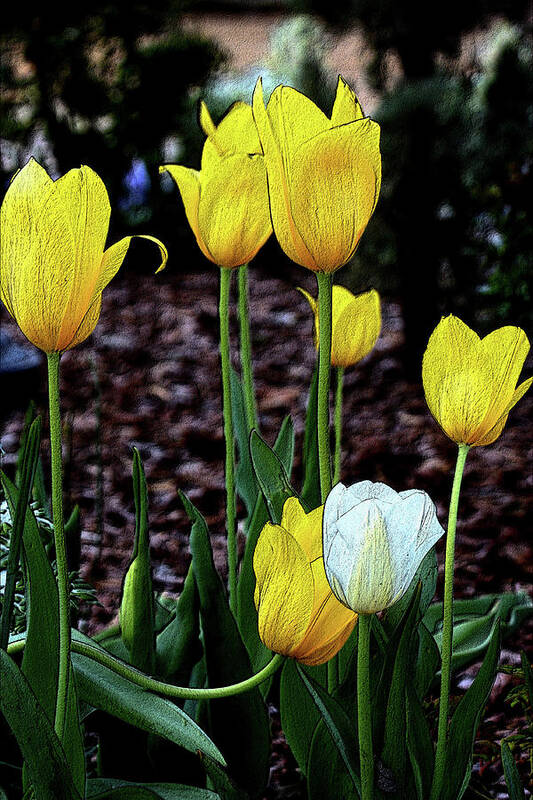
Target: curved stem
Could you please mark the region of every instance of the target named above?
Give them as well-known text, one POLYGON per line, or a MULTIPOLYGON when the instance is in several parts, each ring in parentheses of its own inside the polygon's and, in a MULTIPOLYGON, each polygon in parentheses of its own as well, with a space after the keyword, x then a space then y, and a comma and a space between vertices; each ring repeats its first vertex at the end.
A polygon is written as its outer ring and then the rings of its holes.
POLYGON ((370 688, 370 637, 372 616, 360 614, 358 618, 357 682, 357 704, 361 786, 361 800, 373 800, 374 772, 370 688))
POLYGON ((57 693, 54 723, 54 728, 61 741, 63 737, 67 708, 71 637, 70 625, 69 580, 63 513, 62 455, 60 403, 59 378, 60 352, 48 353, 48 376, 51 464, 52 507, 59 602, 59 659, 57 693))
POLYGON ((258 427, 257 411, 254 388, 251 346, 248 300, 248 264, 243 264, 238 270, 238 312, 240 336, 240 356, 243 384, 246 414, 249 432, 253 429, 258 427))
POLYGON ((332 274, 316 272, 318 287, 319 321, 318 387, 318 407, 317 411, 318 423, 318 447, 321 501, 324 502, 331 489, 331 473, 329 435, 329 403, 331 351, 332 311, 332 274))
MULTIPOLYGON (((100 647, 73 639, 72 644, 72 652, 85 656, 110 669, 115 673, 144 689, 170 698, 187 699, 215 699, 245 693, 269 678, 274 674, 284 661, 285 657, 279 654, 275 654, 269 663, 261 670, 246 680, 228 686, 202 689, 198 688, 181 687, 166 683, 153 678, 116 658, 100 647)), ((25 644, 25 638, 21 638, 8 646, 8 653, 13 654, 21 651, 25 644)))
POLYGON ((470 445, 462 444, 459 446, 450 502, 447 531, 445 564, 443 613, 441 686, 439 708, 438 735, 435 764, 430 800, 437 800, 442 789, 444 777, 447 737, 448 718, 452 657, 453 621, 453 588, 455 539, 459 499, 462 478, 466 459, 470 445))
POLYGON ((226 452, 225 463, 227 547, 229 602, 232 612, 236 614, 237 564, 236 516, 235 480, 234 475, 234 440, 231 396, 229 318, 229 296, 232 273, 230 269, 220 268, 220 288, 219 311, 221 368, 222 374, 224 430, 226 452))
POLYGON ((335 485, 340 481, 341 467, 341 461, 342 421, 343 395, 343 388, 344 368, 340 366, 336 368, 336 380, 335 403, 334 419, 335 441, 334 474, 333 485, 335 485))

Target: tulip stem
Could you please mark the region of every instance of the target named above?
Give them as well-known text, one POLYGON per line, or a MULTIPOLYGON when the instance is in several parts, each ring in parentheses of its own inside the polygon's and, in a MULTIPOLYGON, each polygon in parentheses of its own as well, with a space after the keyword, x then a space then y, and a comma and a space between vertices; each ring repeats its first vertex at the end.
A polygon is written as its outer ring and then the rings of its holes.
POLYGON ((331 489, 331 471, 329 433, 329 404, 331 353, 332 321, 332 277, 330 273, 317 272, 319 315, 319 342, 318 365, 318 407, 317 411, 318 423, 318 448, 321 501, 323 504, 331 489))
POLYGON ((63 738, 67 709, 71 638, 70 621, 69 578, 63 512, 62 458, 62 448, 59 381, 60 352, 52 352, 47 355, 48 367, 49 410, 51 463, 51 478, 54 539, 59 602, 59 652, 57 692, 54 723, 54 729, 61 741, 63 738))
POLYGON ((361 800, 373 800, 374 771, 370 691, 370 638, 372 622, 372 615, 359 614, 358 621, 357 677, 357 698, 358 732, 360 763, 361 787, 361 800))
POLYGON ((225 460, 226 510, 227 548, 229 602, 232 612, 236 614, 237 564, 236 518, 236 508, 234 466, 234 438, 231 396, 229 318, 229 299, 232 270, 225 268, 220 268, 220 287, 219 310, 221 366, 222 376, 224 429, 226 455, 225 460))
POLYGON ((257 411, 254 388, 251 346, 248 299, 248 264, 243 264, 238 270, 238 311, 240 335, 240 358, 244 392, 245 408, 249 432, 258 427, 257 411))
POLYGON ((433 779, 430 800, 436 800, 440 795, 443 785, 447 743, 448 716, 452 659, 453 619, 453 587, 455 544, 456 527, 461 483, 466 459, 469 449, 469 445, 461 444, 459 446, 450 502, 446 543, 444 585, 443 620, 441 660, 441 686, 439 708, 438 735, 433 779))
POLYGON ((340 366, 336 368, 336 382, 335 405, 334 418, 335 440, 334 475, 333 482, 334 486, 340 481, 341 467, 341 460, 342 420, 343 398, 343 390, 344 368, 340 366))

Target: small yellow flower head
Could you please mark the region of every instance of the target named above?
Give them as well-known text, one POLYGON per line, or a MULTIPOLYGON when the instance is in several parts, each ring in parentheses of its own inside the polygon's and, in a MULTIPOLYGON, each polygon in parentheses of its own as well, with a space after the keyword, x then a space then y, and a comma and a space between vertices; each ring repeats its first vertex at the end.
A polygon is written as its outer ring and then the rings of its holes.
POLYGON ((352 257, 377 203, 381 181, 381 158, 379 148, 379 125, 364 116, 354 93, 340 77, 330 119, 306 96, 288 86, 278 86, 273 92, 265 110, 261 78, 257 82, 253 99, 253 111, 267 167, 272 224, 277 238, 287 256, 297 263, 313 271, 331 273, 343 265, 352 257))
POLYGON ((327 497, 324 509, 323 538, 324 566, 329 585, 340 602, 357 613, 369 614, 384 610, 400 599, 407 590, 423 558, 444 532, 437 519, 434 505, 426 493, 418 490, 410 490, 397 493, 385 484, 362 481, 347 488, 341 483, 337 484, 327 497))
MULTIPOLYGON (((104 250, 109 226, 110 206, 106 188, 99 176, 87 166, 71 170, 55 182, 42 167, 32 158, 14 177, 3 200, 0 212, 1 245, 0 254, 0 296, 10 314, 30 341, 46 353, 68 350, 83 341, 92 333, 99 319, 102 292, 121 266, 133 236, 128 236, 104 250)), ((162 255, 161 270, 167 261, 166 249, 162 243, 150 236, 142 236, 157 243, 162 255)))
MULTIPOLYGON (((332 335, 331 362, 332 366, 345 368, 354 365, 364 358, 374 347, 381 329, 381 319, 380 300, 378 292, 374 290, 355 296, 346 288, 335 284, 332 289, 332 335)), ((319 324, 318 305, 316 300, 303 289, 298 289, 308 301, 314 315, 315 327, 315 345, 318 351, 319 324)))
POLYGON ((180 190, 187 218, 202 253, 211 261, 221 267, 233 268, 248 262, 255 256, 272 232, 269 208, 266 172, 260 144, 250 106, 242 102, 236 102, 219 124, 215 126, 204 103, 200 104, 200 123, 207 136, 203 150, 200 171, 176 165, 160 166, 160 172, 169 172, 180 190))
POLYGON ((266 523, 259 537, 254 554, 254 571, 256 576, 255 603, 258 613, 259 635, 269 649, 311 665, 325 663, 339 651, 352 631, 357 617, 337 601, 333 595, 327 581, 322 556, 322 531, 323 505, 310 513, 305 512, 297 498, 290 498, 285 502, 280 526, 266 523))
POLYGON ((427 404, 432 414, 447 436, 456 443, 477 446, 492 444, 500 435, 512 407, 520 400, 532 383, 533 377, 516 386, 524 361, 529 351, 529 342, 523 330, 513 326, 506 326, 493 331, 482 339, 457 317, 450 315, 441 320, 431 335, 423 358, 422 375, 427 404))

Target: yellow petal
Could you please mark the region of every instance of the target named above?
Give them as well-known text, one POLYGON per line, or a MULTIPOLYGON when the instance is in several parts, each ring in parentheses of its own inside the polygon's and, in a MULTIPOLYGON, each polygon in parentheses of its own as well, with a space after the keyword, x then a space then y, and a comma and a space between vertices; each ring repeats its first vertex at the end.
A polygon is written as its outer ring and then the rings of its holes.
POLYGON ((262 157, 237 154, 218 161, 216 167, 205 174, 202 171, 198 220, 198 227, 203 241, 213 260, 221 267, 232 268, 248 262, 254 257, 271 233, 271 228, 265 167, 262 157))
POLYGON ((272 224, 277 238, 285 253, 295 262, 312 270, 316 270, 317 266, 293 220, 286 162, 287 152, 282 157, 282 149, 274 133, 273 124, 265 108, 264 104, 261 79, 259 79, 254 90, 253 101, 253 115, 260 139, 264 155, 268 178, 268 184, 272 224))
POLYGON ((232 105, 217 127, 214 125, 206 105, 202 102, 200 108, 200 124, 207 137, 202 154, 201 170, 209 170, 219 158, 237 153, 262 154, 261 144, 253 118, 251 106, 243 102, 239 101, 232 105))
POLYGON ((287 654, 299 643, 307 628, 312 614, 314 593, 312 572, 305 553, 295 539, 281 527, 267 523, 260 534, 254 554, 253 564, 256 577, 256 586, 254 599, 258 614, 258 625, 260 638, 268 648, 278 653, 287 654))
POLYGON ((365 118, 363 112, 355 94, 345 81, 339 75, 335 99, 331 116, 331 127, 337 126, 365 118))
POLYGON ((309 563, 322 556, 322 533, 323 505, 308 513, 303 508, 297 497, 290 497, 285 501, 282 513, 281 526, 293 536, 303 550, 309 563))
POLYGON ((93 332, 100 317, 102 295, 101 293, 96 296, 79 326, 72 339, 63 349, 71 349, 85 340, 93 332))
POLYGON ((200 233, 198 218, 200 197, 200 172, 182 166, 168 164, 170 165, 164 165, 159 168, 160 173, 167 172, 170 174, 176 183, 180 192, 188 222, 194 234, 199 247, 203 254, 210 260, 215 263, 217 263, 209 251, 200 233))
MULTIPOLYGON (((325 131, 300 146, 293 160, 290 188, 290 201, 294 222, 315 262, 319 271, 333 272, 351 258, 374 210, 379 192, 381 177, 381 162, 379 150, 379 126, 371 120, 365 119, 325 131)), ((279 239, 274 216, 273 224, 279 239)))
POLYGON ((506 423, 509 411, 513 408, 530 387, 533 381, 533 378, 529 378, 520 385, 515 391, 512 397, 501 416, 493 427, 485 434, 481 438, 477 438, 473 443, 473 446, 479 446, 491 444, 499 437, 506 423))
POLYGON ((355 296, 341 286, 333 286, 333 307, 332 352, 331 360, 333 366, 346 368, 357 363, 362 359, 373 349, 381 329, 381 315, 379 294, 374 290, 355 296))

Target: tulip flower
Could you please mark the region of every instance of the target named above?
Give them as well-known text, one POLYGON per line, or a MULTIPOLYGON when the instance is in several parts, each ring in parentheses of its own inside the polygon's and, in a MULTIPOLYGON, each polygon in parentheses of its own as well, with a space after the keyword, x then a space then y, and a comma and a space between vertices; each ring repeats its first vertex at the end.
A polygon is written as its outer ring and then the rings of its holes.
POLYGON ((327 579, 334 594, 343 605, 361 614, 371 614, 385 609, 400 599, 407 590, 423 558, 444 532, 437 519, 434 505, 426 493, 419 490, 409 490, 398 493, 385 484, 362 481, 347 488, 341 482, 329 493, 324 508, 323 539, 324 565, 327 579))
MULTIPOLYGON (((355 296, 347 288, 335 284, 332 288, 332 327, 331 366, 345 368, 354 365, 364 358, 373 348, 380 333, 381 325, 380 299, 377 291, 373 290, 355 296)), ((308 301, 314 315, 315 327, 315 345, 318 351, 319 333, 318 303, 306 290, 298 289, 308 301)))
POLYGON ((457 317, 450 315, 441 320, 431 335, 423 358, 422 375, 427 404, 432 414, 447 436, 459 445, 478 446, 491 444, 500 436, 510 411, 531 385, 533 378, 529 378, 517 387, 517 381, 529 349, 529 342, 523 330, 513 326, 506 326, 493 331, 482 339, 457 317))
POLYGON ((316 272, 332 273, 352 257, 377 203, 381 180, 381 160, 379 148, 379 125, 364 116, 354 93, 340 77, 330 119, 306 96, 288 86, 278 86, 273 92, 265 110, 261 78, 257 82, 253 99, 253 112, 262 146, 267 171, 272 222, 276 236, 285 253, 295 262, 316 272))
POLYGON ((255 256, 272 232, 269 208, 266 172, 260 144, 253 120, 251 107, 243 102, 236 102, 217 127, 212 121, 205 104, 201 104, 200 121, 207 137, 203 150, 200 171, 181 166, 168 164, 160 167, 160 172, 168 172, 176 183, 180 192, 188 221, 202 253, 211 261, 221 267, 232 268, 245 264, 255 256))
POLYGON ((265 645, 272 650, 310 665, 322 664, 331 658, 341 649, 356 623, 356 615, 341 605, 333 595, 326 579, 322 555, 322 532, 323 505, 307 514, 296 497, 285 501, 280 525, 266 524, 259 537, 254 554, 254 571, 256 576, 255 603, 258 613, 259 634, 265 645))
MULTIPOLYGON (((102 292, 119 269, 127 252, 132 236, 127 236, 105 250, 110 214, 110 205, 105 185, 97 174, 87 166, 71 170, 54 182, 41 165, 32 158, 11 180, 1 208, 0 296, 10 314, 30 341, 46 353, 62 352, 82 342, 92 333, 99 319, 102 292)), ((142 236, 157 243, 162 255, 161 270, 166 263, 167 253, 163 244, 150 236, 142 236)))

